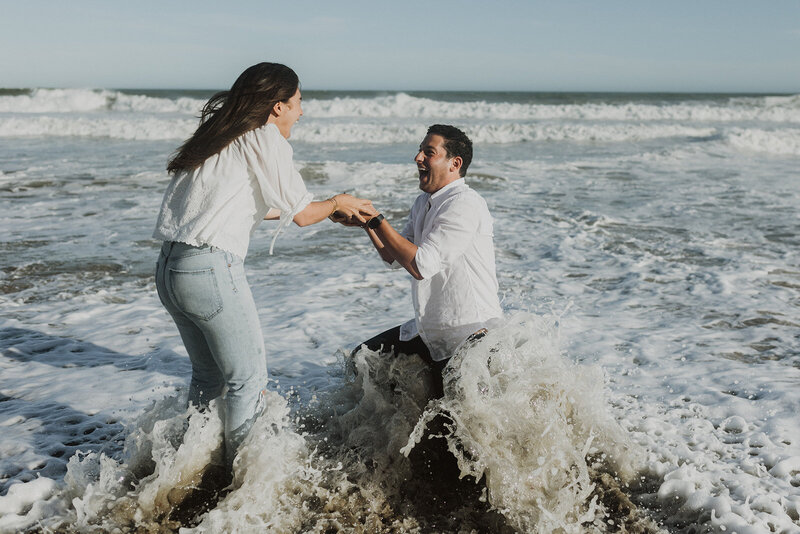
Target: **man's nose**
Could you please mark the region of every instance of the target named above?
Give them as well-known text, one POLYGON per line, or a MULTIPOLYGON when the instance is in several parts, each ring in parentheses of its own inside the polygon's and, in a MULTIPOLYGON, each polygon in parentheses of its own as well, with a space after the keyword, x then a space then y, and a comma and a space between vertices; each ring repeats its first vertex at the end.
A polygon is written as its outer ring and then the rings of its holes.
POLYGON ((417 163, 421 163, 423 158, 423 152, 421 151, 419 151, 414 158, 414 161, 417 163))

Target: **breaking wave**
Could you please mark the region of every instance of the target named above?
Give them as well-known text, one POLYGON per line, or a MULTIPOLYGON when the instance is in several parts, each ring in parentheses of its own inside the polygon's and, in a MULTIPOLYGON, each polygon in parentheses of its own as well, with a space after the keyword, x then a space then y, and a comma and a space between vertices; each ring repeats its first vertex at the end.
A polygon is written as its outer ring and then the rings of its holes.
MULTIPOLYGON (((98 117, 79 117, 45 116, 0 118, 0 137, 45 137, 56 136, 123 139, 132 140, 180 140, 188 137, 197 125, 196 119, 149 117, 128 117, 103 115, 98 117)), ((706 138, 715 136, 717 132, 714 128, 692 127, 678 125, 636 124, 495 123, 464 127, 474 142, 492 144, 549 141, 604 142, 622 142, 675 137, 706 138)), ((332 124, 313 119, 304 121, 293 130, 292 142, 348 144, 363 143, 377 144, 416 143, 425 135, 426 126, 418 124, 410 125, 349 122, 332 124)))
POLYGON ((734 128, 726 134, 726 140, 734 148, 780 155, 800 155, 800 129, 767 130, 754 128, 750 129, 734 128))
POLYGON ((130 94, 117 91, 98 89, 52 89, 36 88, 22 94, 0 96, 0 113, 23 113, 28 114, 115 111, 130 111, 152 113, 167 113, 198 114, 205 101, 200 99, 181 97, 175 99, 156 97, 139 94, 130 94))
MULTIPOLYGON (((566 104, 475 101, 454 102, 410 95, 402 92, 383 96, 320 98, 305 97, 304 106, 306 116, 320 118, 373 118, 535 120, 660 121, 728 122, 737 121, 800 122, 800 95, 780 96, 722 98, 713 101, 687 99, 679 103, 667 102, 589 102, 577 104, 566 104)), ((170 98, 102 89, 52 89, 36 88, 20 94, 0 95, 0 113, 136 112, 157 114, 176 113, 197 116, 205 100, 186 96, 170 98)))
POLYGON ((372 117, 466 119, 551 120, 557 119, 631 121, 686 121, 721 122, 751 120, 783 122, 800 122, 800 95, 789 97, 761 97, 729 99, 723 102, 708 103, 703 101, 661 104, 628 102, 621 103, 546 104, 478 101, 474 102, 446 102, 399 93, 392 95, 366 99, 362 98, 346 97, 324 100, 310 100, 303 104, 307 114, 316 117, 372 117))

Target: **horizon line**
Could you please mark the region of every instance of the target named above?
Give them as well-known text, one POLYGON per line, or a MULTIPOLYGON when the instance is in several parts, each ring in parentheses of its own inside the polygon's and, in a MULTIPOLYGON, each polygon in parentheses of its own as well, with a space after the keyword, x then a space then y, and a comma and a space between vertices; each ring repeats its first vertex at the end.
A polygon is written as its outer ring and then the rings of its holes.
MULTIPOLYGON (((480 93, 533 94, 639 94, 686 95, 690 94, 699 95, 767 95, 786 96, 800 94, 800 88, 793 90, 682 90, 666 89, 660 90, 585 89, 444 89, 374 88, 370 89, 318 88, 303 87, 302 91, 317 92, 356 92, 372 93, 379 92, 402 93, 480 93)), ((72 86, 60 87, 56 86, 0 87, 0 91, 24 91, 38 89, 75 89, 129 91, 197 91, 220 92, 228 89, 201 87, 158 87, 154 86, 144 87, 108 87, 88 85, 84 86, 72 86)))

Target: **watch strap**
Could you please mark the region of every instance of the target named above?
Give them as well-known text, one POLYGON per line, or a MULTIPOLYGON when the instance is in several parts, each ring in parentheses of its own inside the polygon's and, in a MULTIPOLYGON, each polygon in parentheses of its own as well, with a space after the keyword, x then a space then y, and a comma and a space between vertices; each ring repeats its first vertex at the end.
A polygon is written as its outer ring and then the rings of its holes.
POLYGON ((383 214, 378 214, 378 215, 370 219, 367 223, 367 227, 370 229, 375 230, 381 223, 384 219, 384 218, 383 214))

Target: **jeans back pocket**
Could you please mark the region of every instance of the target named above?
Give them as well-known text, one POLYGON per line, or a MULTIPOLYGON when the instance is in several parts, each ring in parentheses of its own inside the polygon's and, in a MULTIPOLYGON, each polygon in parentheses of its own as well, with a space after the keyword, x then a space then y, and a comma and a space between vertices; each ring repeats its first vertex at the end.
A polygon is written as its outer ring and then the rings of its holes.
POLYGON ((217 315, 222 309, 222 302, 215 273, 213 268, 198 270, 187 270, 169 269, 169 284, 171 288, 173 301, 180 311, 191 317, 207 321, 217 315))

